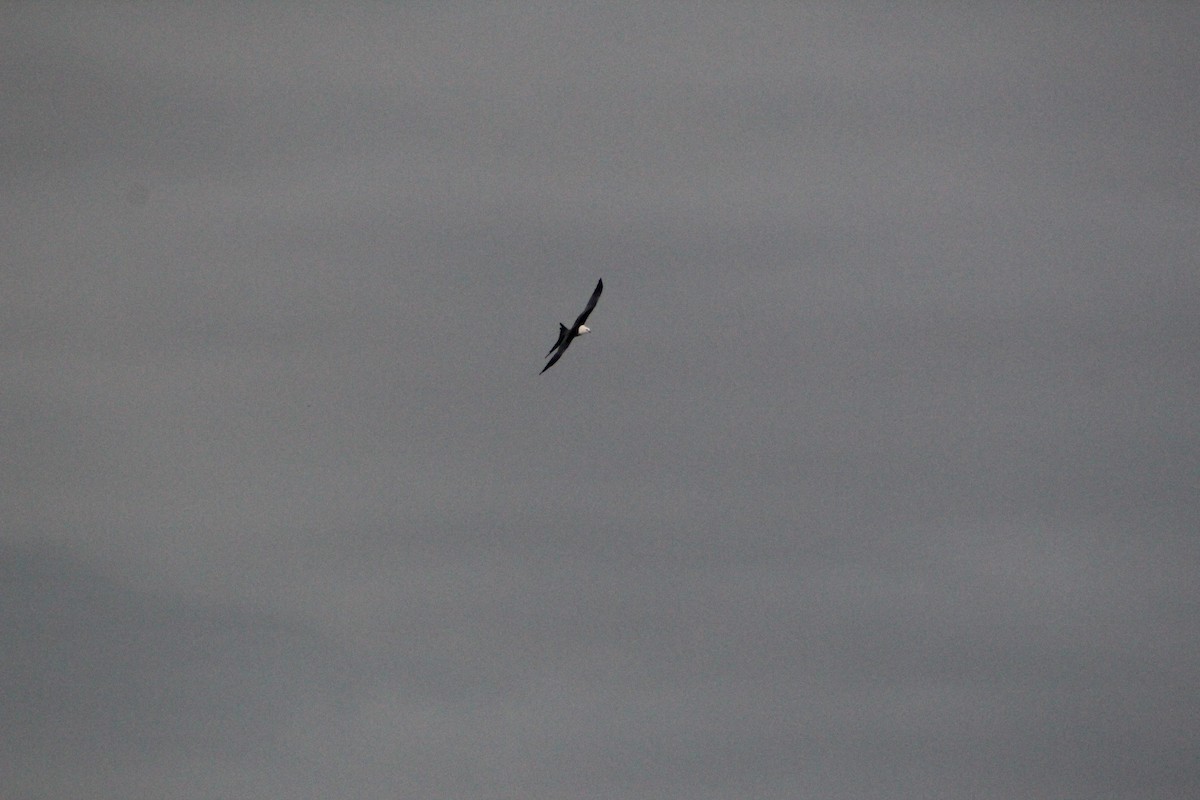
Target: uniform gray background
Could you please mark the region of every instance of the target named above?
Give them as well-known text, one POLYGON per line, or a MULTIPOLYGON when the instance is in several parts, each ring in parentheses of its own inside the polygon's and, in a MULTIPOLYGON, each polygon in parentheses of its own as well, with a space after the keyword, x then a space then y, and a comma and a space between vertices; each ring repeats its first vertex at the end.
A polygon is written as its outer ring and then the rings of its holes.
POLYGON ((1200 247, 1200 13, 1192 3, 949 3, 572 3, 333 5, 6 4, 0 14, 0 230, 4 247, 0 317, 0 770, 5 798, 452 798, 1180 798, 1200 795, 1199 545, 1200 247), (607 286, 584 339, 541 378, 542 356, 602 276, 607 286))

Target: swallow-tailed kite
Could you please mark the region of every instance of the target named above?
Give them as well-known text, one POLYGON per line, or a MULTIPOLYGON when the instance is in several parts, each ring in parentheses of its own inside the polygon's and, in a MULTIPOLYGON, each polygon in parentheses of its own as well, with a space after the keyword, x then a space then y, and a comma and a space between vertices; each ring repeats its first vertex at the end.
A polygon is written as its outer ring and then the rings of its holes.
POLYGON ((541 372, 543 373, 557 362, 576 336, 588 333, 591 331, 584 323, 596 305, 603 288, 603 280, 599 280, 585 309, 577 318, 572 327, 568 328, 560 323, 559 337, 556 343, 547 354, 548 358, 552 352, 553 356, 541 372))

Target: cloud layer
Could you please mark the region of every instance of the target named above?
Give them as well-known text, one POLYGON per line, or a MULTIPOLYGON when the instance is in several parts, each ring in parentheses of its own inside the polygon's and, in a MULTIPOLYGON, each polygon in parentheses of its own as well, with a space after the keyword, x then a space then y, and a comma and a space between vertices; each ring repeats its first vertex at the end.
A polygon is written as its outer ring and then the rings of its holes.
POLYGON ((0 767, 12 798, 775 797, 1182 797, 1196 794, 1197 463, 1200 203, 1194 87, 1200 14, 1180 6, 1018 8, 568 5, 531 3, 471 8, 346 6, 299 10, 249 4, 195 9, 12 6, 0 13, 4 290, 0 299, 0 717, 0 767), (607 286, 585 338, 540 379, 540 357, 601 276, 607 286))

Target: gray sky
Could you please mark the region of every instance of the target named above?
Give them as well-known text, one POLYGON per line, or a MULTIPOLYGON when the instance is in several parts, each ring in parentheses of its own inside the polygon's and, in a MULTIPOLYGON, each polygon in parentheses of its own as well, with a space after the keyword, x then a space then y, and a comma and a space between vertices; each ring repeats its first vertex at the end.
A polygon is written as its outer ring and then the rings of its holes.
POLYGON ((1200 795, 1200 405, 1200 103, 1200 11, 1192 4, 481 4, 144 6, 7 3, 0 12, 0 281, 0 775, 10 800, 276 798, 1177 798, 1200 795), (542 377, 543 355, 601 277, 607 286, 584 337, 542 377))

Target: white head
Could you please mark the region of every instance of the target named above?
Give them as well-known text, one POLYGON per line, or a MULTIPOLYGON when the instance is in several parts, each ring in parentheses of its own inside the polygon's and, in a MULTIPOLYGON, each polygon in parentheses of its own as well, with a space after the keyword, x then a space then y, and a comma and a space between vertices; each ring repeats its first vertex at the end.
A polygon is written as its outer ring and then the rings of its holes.
POLYGON ((579 335, 585 334, 590 332, 590 329, 585 325, 581 325, 578 330, 579 335))

